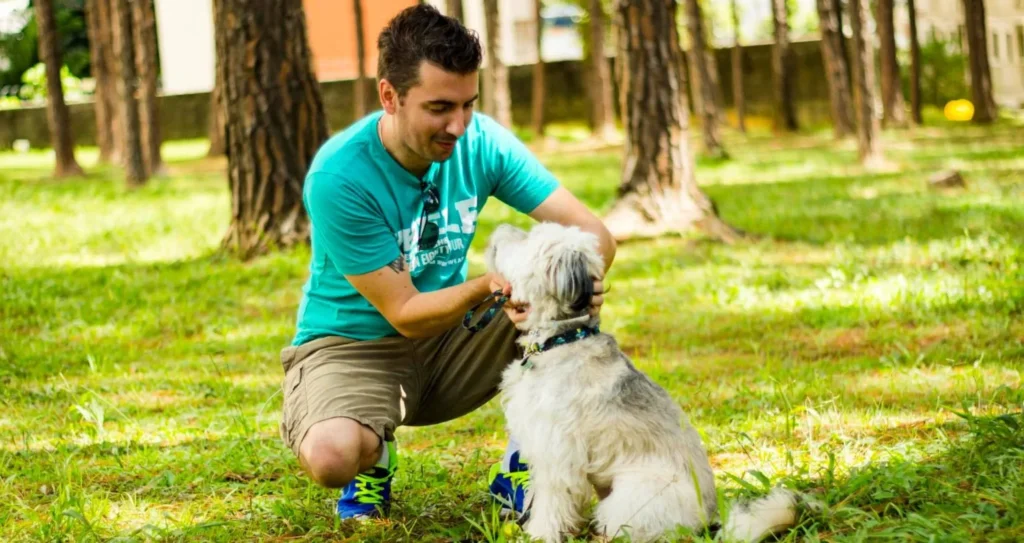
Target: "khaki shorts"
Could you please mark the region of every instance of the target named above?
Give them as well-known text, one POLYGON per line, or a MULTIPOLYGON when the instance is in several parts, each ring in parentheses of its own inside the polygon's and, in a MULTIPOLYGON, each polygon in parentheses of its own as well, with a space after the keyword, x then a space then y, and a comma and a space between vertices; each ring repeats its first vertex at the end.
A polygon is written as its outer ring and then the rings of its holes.
POLYGON ((327 337, 281 350, 281 360, 285 374, 283 385, 284 402, 280 432, 285 443, 298 457, 300 444, 311 426, 324 420, 339 417, 351 418, 369 428, 384 440, 394 440, 394 430, 400 425, 419 426, 441 423, 460 417, 480 407, 497 394, 502 371, 521 353, 515 342, 519 332, 503 312, 499 312, 489 326, 474 334, 459 326, 437 337, 415 340, 399 337, 362 341, 339 337, 327 337))

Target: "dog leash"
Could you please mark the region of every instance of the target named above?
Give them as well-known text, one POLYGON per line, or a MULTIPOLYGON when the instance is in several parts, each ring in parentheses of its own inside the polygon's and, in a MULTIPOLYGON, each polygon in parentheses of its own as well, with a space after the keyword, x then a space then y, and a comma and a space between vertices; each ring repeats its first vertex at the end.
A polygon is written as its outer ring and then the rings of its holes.
POLYGON ((501 290, 497 290, 486 299, 472 308, 465 314, 462 325, 467 330, 473 333, 480 331, 488 325, 502 308, 509 299, 501 290), (485 311, 483 315, 476 324, 470 324, 477 310, 485 304, 489 299, 494 299, 495 303, 485 311))

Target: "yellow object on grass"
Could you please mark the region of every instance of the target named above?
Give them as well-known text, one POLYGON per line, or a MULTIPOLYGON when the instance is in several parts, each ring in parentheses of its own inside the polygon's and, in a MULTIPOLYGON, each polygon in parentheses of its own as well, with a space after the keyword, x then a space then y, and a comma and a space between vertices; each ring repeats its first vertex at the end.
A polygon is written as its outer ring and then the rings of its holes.
POLYGON ((947 119, 953 121, 970 121, 973 117, 975 108, 969 100, 963 99, 949 101, 944 108, 944 114, 947 119))

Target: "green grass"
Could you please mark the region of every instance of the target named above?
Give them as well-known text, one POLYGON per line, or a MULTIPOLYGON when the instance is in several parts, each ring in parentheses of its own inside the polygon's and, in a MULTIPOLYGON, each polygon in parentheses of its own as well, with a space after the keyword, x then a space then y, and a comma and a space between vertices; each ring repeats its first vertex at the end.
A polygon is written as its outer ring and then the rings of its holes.
MULTIPOLYGON (((1021 379, 1024 356, 1024 129, 1008 122, 993 129, 942 127, 885 134, 892 170, 868 174, 858 166, 853 143, 832 144, 826 131, 790 137, 760 135, 726 140, 734 161, 699 163, 698 176, 728 222, 762 237, 730 247, 687 236, 624 244, 611 274, 602 328, 616 335, 639 366, 669 390, 703 433, 726 500, 756 492, 765 482, 784 483, 815 493, 827 505, 788 536, 788 540, 1018 541, 1024 539, 1024 438, 1021 379), (964 171, 968 189, 941 193, 926 189, 928 175, 948 166, 964 171)), ((172 142, 165 147, 172 175, 128 192, 118 171, 93 168, 95 149, 78 154, 91 175, 81 180, 51 181, 49 154, 0 154, 0 485, 0 541, 256 540, 409 541, 508 540, 486 499, 486 469, 500 458, 505 437, 496 401, 458 422, 398 431, 402 461, 392 519, 360 525, 337 522, 331 514, 336 493, 313 486, 278 437, 281 371, 277 353, 290 339, 310 253, 303 247, 243 264, 215 253, 228 221, 229 202, 222 161, 203 159, 204 142, 172 142)), ((610 207, 622 161, 618 151, 543 157, 546 163, 596 211, 610 207)), ((524 221, 493 200, 485 210, 473 253, 473 270, 481 270, 480 247, 499 221, 524 221)))

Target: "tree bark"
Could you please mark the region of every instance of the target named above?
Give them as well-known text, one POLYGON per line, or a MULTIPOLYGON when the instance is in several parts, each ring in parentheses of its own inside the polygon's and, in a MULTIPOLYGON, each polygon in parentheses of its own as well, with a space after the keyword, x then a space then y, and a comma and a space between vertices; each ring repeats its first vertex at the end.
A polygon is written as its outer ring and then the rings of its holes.
POLYGON ((706 153, 711 156, 721 158, 729 156, 721 142, 718 127, 717 101, 715 96, 714 83, 708 64, 707 45, 704 29, 703 16, 697 0, 686 0, 687 15, 691 37, 693 55, 694 71, 697 79, 695 89, 700 95, 700 110, 702 130, 706 153))
POLYGON ((594 85, 591 90, 594 125, 595 132, 601 140, 608 142, 614 138, 616 132, 613 90, 611 69, 605 54, 605 36, 606 18, 601 0, 590 0, 589 9, 591 25, 591 60, 594 85))
POLYGON ((688 144, 688 113, 685 102, 685 76, 679 73, 682 55, 677 28, 675 3, 662 0, 617 0, 619 59, 617 66, 620 84, 620 99, 626 127, 625 155, 622 180, 616 202, 606 218, 610 230, 617 239, 655 236, 698 228, 716 238, 730 242, 739 239, 739 233, 718 218, 713 205, 696 184, 694 159, 688 144))
POLYGON ((742 133, 746 133, 745 112, 745 99, 743 85, 743 53, 740 36, 740 22, 737 4, 737 0, 732 0, 732 18, 734 30, 734 46, 731 53, 733 97, 737 118, 737 128, 742 133))
POLYGON ((918 125, 923 125, 920 82, 921 66, 921 54, 918 33, 915 0, 908 0, 908 9, 911 55, 910 91, 911 97, 911 114, 913 122, 918 125))
POLYGON ((901 78, 896 49, 894 19, 894 0, 877 0, 877 13, 876 22, 880 45, 879 50, 881 73, 881 87, 884 125, 888 127, 905 127, 907 123, 904 98, 901 87, 901 78))
POLYGON ((121 113, 123 141, 124 147, 122 155, 125 161, 126 181, 129 187, 137 187, 143 185, 147 178, 141 139, 139 106, 136 97, 136 76, 132 21, 132 0, 114 0, 113 9, 117 39, 116 45, 119 64, 118 94, 122 104, 121 113))
POLYGON ((484 83, 485 105, 489 114, 505 127, 512 128, 511 108, 508 69, 502 58, 502 31, 498 0, 484 0, 485 19, 487 48, 487 76, 484 83))
POLYGON ((100 32, 106 45, 104 49, 105 59, 108 75, 104 80, 97 80, 97 85, 104 88, 103 92, 107 98, 107 127, 112 145, 111 162, 116 164, 123 165, 125 160, 124 152, 125 148, 123 118, 123 104, 120 98, 120 65, 121 61, 119 51, 119 22, 117 18, 116 3, 120 0, 95 0, 98 9, 100 21, 100 32))
POLYGON ((225 248, 246 260, 270 250, 307 242, 310 232, 310 224, 302 203, 302 189, 309 162, 329 135, 320 88, 313 69, 302 0, 215 0, 215 31, 218 68, 223 85, 222 108, 225 112, 228 155, 228 178, 232 201, 232 221, 223 243, 225 248))
POLYGON ((220 77, 220 70, 217 68, 214 87, 211 92, 211 98, 209 107, 208 124, 208 131, 209 147, 207 156, 211 157, 222 156, 226 154, 225 129, 225 123, 221 99, 223 84, 219 81, 220 77))
POLYGON ((788 18, 786 0, 770 0, 772 4, 773 21, 775 41, 772 50, 772 65, 774 77, 774 92, 776 104, 775 110, 775 126, 776 130, 796 131, 798 127, 793 95, 795 90, 793 79, 794 63, 789 38, 788 18))
POLYGON ((163 174, 165 169, 161 154, 162 140, 158 108, 157 47, 154 7, 151 0, 131 0, 133 13, 133 32, 136 54, 136 64, 139 81, 139 109, 143 155, 147 176, 163 174))
POLYGON ((106 15, 103 4, 108 0, 88 0, 85 5, 90 49, 91 72, 95 82, 94 99, 94 106, 96 126, 96 139, 99 152, 98 163, 110 163, 114 152, 113 145, 113 136, 110 128, 111 120, 111 110, 114 106, 112 97, 108 95, 108 88, 107 81, 111 76, 107 61, 109 56, 106 50, 111 46, 110 38, 103 33, 104 26, 103 19, 106 15))
POLYGON ((840 44, 841 30, 839 16, 841 5, 838 0, 817 0, 817 8, 819 16, 821 37, 820 45, 825 67, 825 75, 828 84, 835 139, 840 139, 856 132, 852 116, 852 102, 849 84, 850 78, 847 59, 840 44))
POLYGON ((874 63, 874 53, 870 34, 866 24, 869 16, 868 0, 850 0, 850 16, 854 37, 853 77, 855 89, 855 103, 857 122, 859 156, 863 164, 874 167, 882 163, 883 159, 879 138, 880 127, 875 112, 874 101, 875 78, 874 63))
POLYGON ((537 58, 533 68, 532 109, 532 122, 534 133, 538 136, 543 136, 545 132, 545 120, 544 116, 545 98, 545 63, 543 57, 543 20, 541 12, 543 5, 542 0, 534 0, 534 13, 536 33, 535 42, 537 53, 537 58))
POLYGON ((38 43, 39 55, 45 65, 47 89, 47 117, 51 141, 56 157, 54 177, 84 175, 83 170, 77 162, 74 153, 69 111, 64 99, 61 77, 61 69, 63 65, 54 15, 52 0, 35 0, 35 13, 38 29, 38 43))
POLYGON ((362 0, 353 0, 355 28, 356 32, 357 70, 357 77, 354 83, 354 118, 357 120, 366 115, 368 104, 366 54, 364 24, 362 0))
POLYGON ((462 0, 446 0, 446 14, 451 17, 457 18, 460 22, 464 21, 464 17, 463 10, 462 0))
POLYGON ((968 46, 972 93, 975 110, 973 121, 978 124, 991 124, 997 117, 997 107, 994 100, 990 66, 988 58, 987 45, 987 25, 985 17, 985 6, 983 0, 963 0, 968 46))

